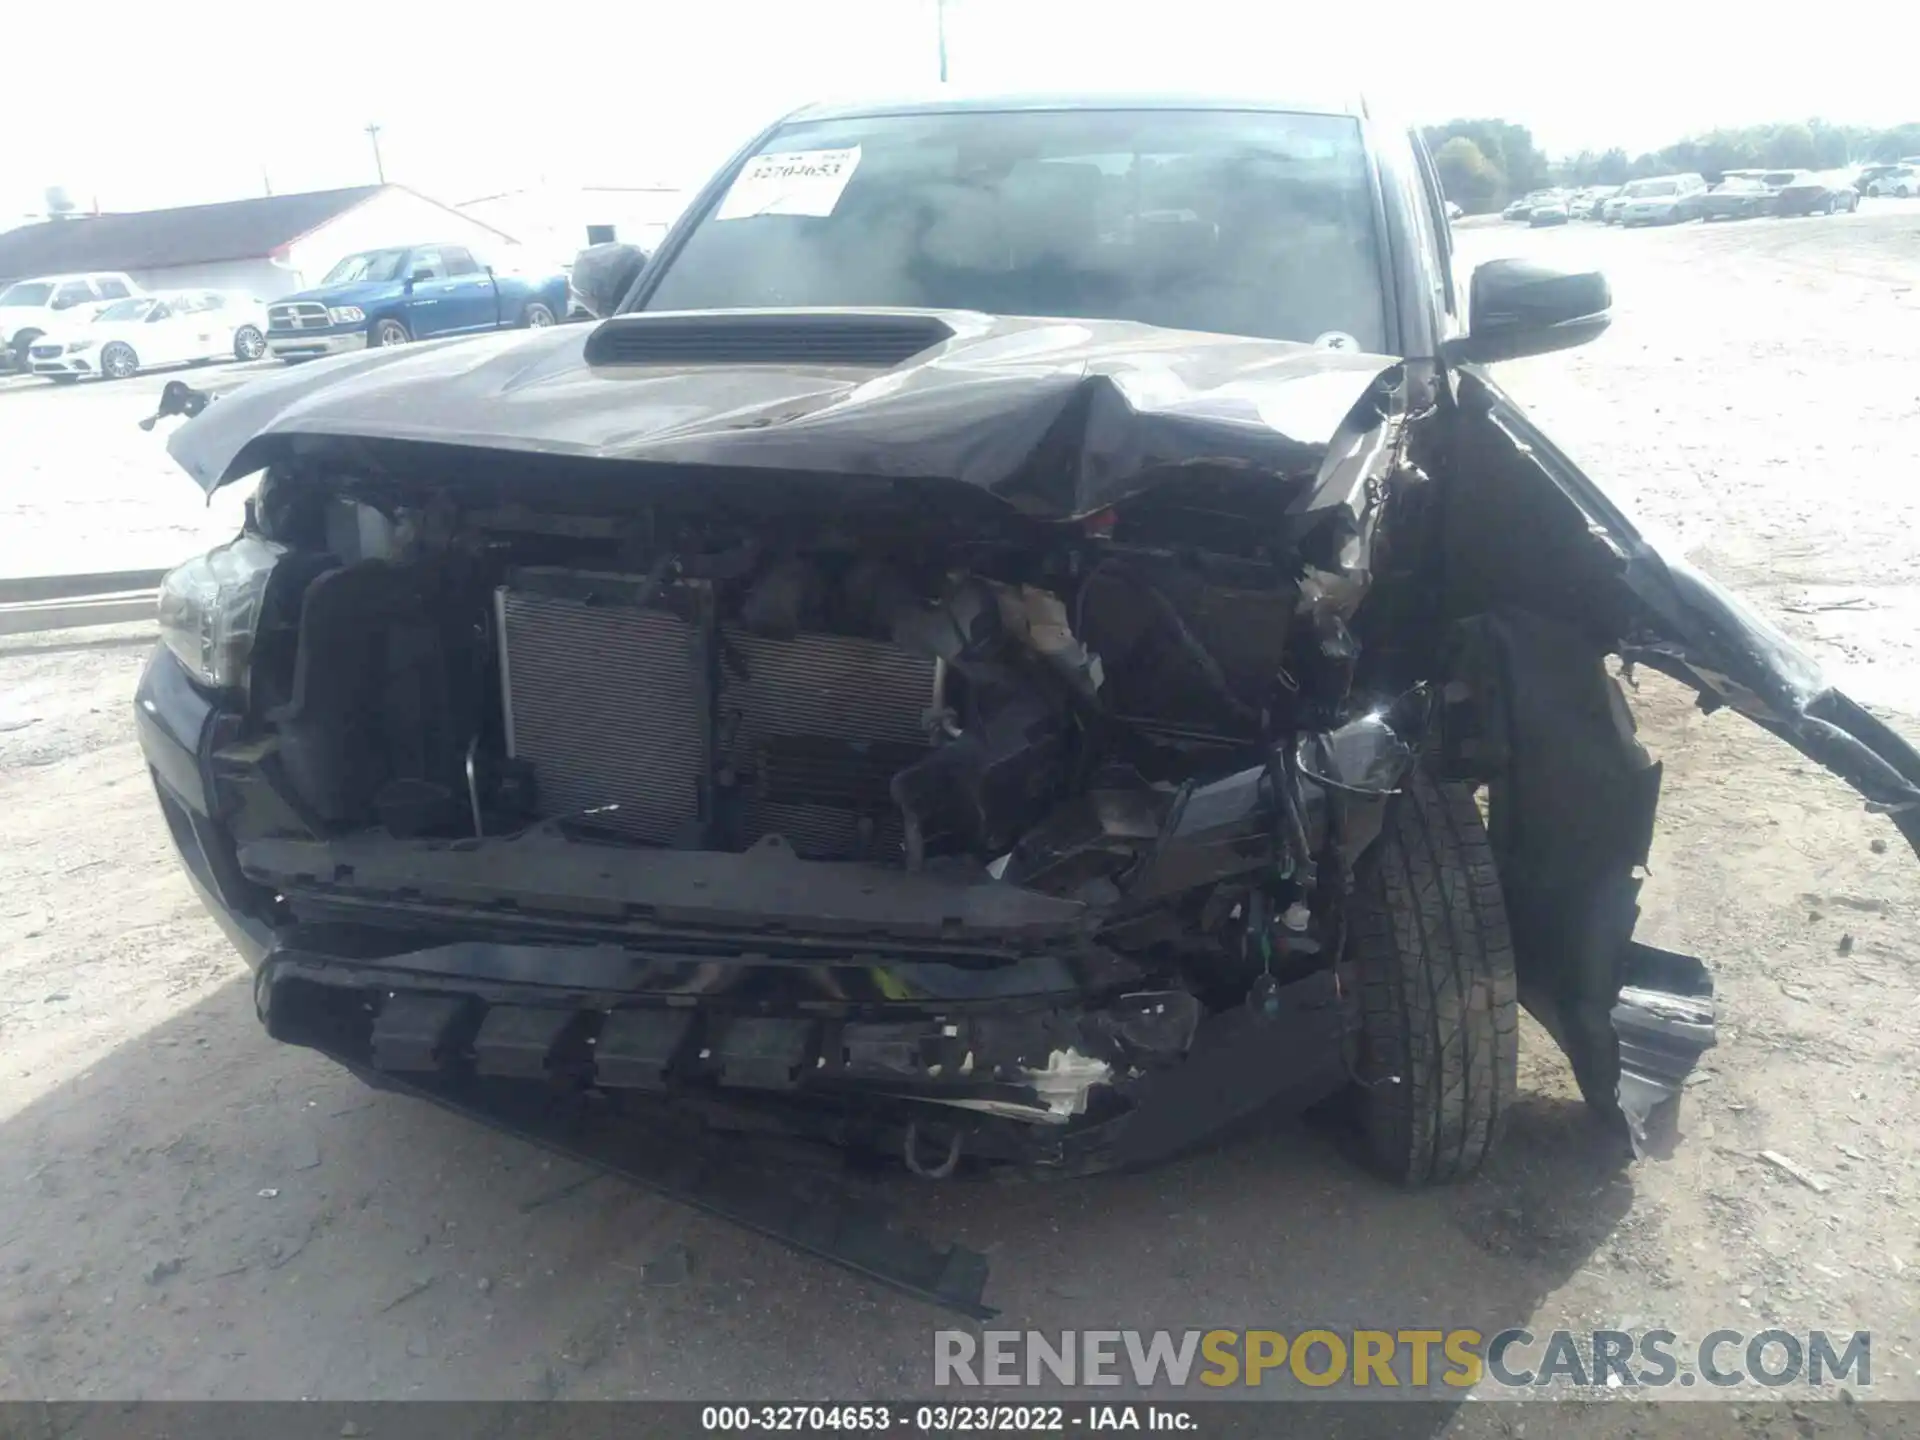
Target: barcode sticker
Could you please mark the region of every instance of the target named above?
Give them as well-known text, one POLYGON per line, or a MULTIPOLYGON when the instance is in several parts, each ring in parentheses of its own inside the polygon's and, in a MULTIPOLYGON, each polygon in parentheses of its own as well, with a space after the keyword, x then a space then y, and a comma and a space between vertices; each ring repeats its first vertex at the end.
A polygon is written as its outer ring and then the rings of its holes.
POLYGON ((771 215, 826 217, 831 215, 861 159, 860 146, 843 149, 765 154, 752 158, 732 185, 714 216, 717 221, 771 215))

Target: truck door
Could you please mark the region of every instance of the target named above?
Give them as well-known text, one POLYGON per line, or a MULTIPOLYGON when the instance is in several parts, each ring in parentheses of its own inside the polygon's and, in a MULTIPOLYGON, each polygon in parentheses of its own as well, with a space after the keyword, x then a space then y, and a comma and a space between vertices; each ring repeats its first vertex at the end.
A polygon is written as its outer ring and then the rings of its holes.
POLYGON ((439 246, 415 249, 409 262, 414 279, 410 308, 414 338, 461 333, 491 325, 491 288, 488 276, 474 265, 468 252, 457 247, 439 246), (454 273, 457 264, 463 273, 454 273))
POLYGON ((494 280, 486 267, 465 246, 440 246, 440 251, 463 330, 485 330, 495 328, 501 323, 494 280))
POLYGON ((409 281, 406 322, 413 338, 420 339, 457 332, 465 327, 461 324, 459 296, 455 282, 448 277, 440 247, 421 247, 411 251, 407 261, 409 281))

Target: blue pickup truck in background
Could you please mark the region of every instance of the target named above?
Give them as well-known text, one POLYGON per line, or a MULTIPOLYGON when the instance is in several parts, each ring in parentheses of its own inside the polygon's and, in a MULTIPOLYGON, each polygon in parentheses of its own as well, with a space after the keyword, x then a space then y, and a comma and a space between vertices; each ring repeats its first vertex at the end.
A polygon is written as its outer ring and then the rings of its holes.
POLYGON ((560 269, 522 273, 484 264, 465 245, 424 244, 363 251, 340 260, 317 287, 275 301, 268 307, 268 349, 281 360, 294 361, 429 338, 554 324, 568 313, 568 281, 560 269))

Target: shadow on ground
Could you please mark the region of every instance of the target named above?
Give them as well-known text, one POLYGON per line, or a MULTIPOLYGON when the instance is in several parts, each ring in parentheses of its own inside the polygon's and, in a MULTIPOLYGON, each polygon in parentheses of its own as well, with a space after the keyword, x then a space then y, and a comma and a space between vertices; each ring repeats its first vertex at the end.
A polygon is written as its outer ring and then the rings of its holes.
MULTIPOLYGON (((0 1129, 0 1398, 863 1398, 930 1394, 934 1331, 969 1323, 405 1097, 373 1093, 316 1055, 271 1044, 253 1021, 247 984, 239 978, 38 1100, 0 1129)), ((962 1240, 991 1256, 995 1328, 1037 1329, 1501 1327, 1526 1321, 1540 1299, 1602 1248, 1621 1246, 1632 1191, 1615 1148, 1571 1101, 1523 1099, 1501 1159, 1472 1184, 1428 1193, 1398 1192, 1355 1170, 1327 1139, 1299 1123, 1277 1124, 1153 1173, 1043 1184, 885 1182, 929 1234, 962 1240)), ((1420 1406, 1403 1433, 1426 1433, 1433 1416, 1420 1406)))

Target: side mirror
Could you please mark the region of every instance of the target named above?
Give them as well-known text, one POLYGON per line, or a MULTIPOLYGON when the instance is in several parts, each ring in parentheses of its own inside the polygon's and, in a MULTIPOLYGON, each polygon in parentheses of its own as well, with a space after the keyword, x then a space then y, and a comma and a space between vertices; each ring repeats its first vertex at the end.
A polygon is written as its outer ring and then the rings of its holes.
POLYGON ((618 242, 609 242, 584 248, 577 254, 569 276, 570 287, 582 305, 597 318, 605 318, 615 313, 621 302, 634 285, 648 260, 648 253, 635 245, 618 242))
POLYGON ((409 287, 422 282, 434 280, 435 276, 431 268, 417 268, 412 271, 408 278, 409 287))
POLYGON ((1484 364, 1552 352, 1584 344, 1599 335, 1610 323, 1611 292, 1604 276, 1598 272, 1569 272, 1528 260, 1503 259, 1486 262, 1474 269, 1470 283, 1468 335, 1447 343, 1444 357, 1451 362, 1484 364))

